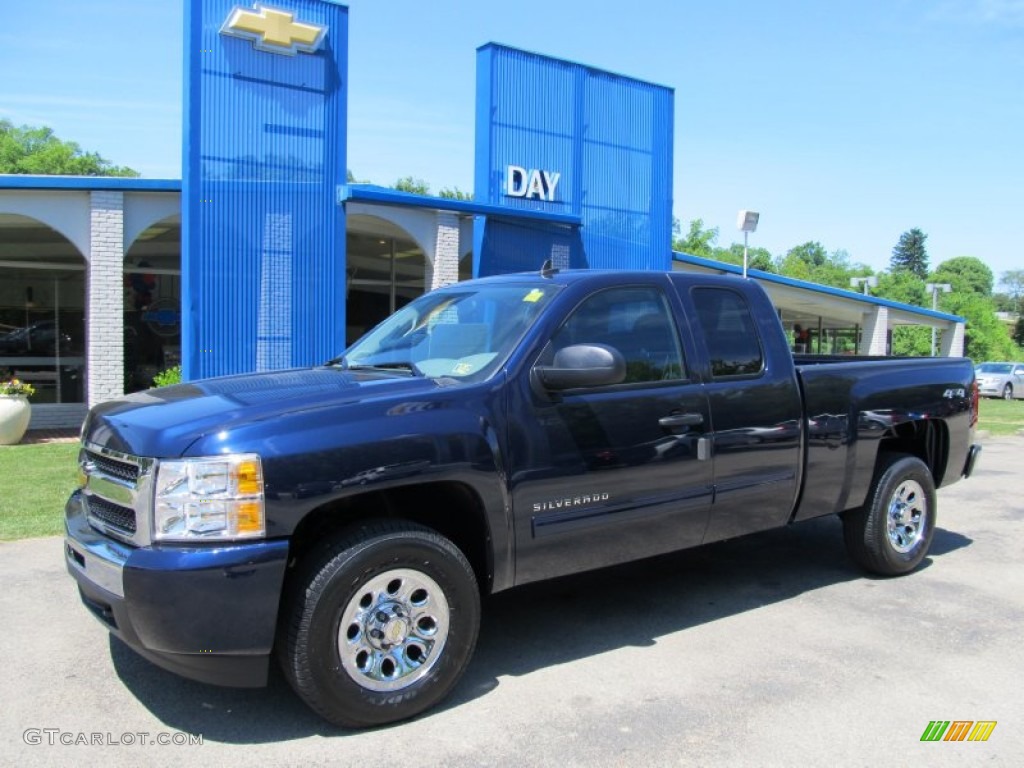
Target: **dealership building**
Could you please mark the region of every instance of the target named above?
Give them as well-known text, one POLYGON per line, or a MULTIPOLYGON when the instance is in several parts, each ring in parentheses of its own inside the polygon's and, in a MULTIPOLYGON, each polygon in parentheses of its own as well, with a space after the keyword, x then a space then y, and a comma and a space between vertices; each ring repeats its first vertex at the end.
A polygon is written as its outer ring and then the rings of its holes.
MULTIPOLYGON (((674 94, 671 89, 579 64, 491 43, 477 49, 474 200, 458 200, 417 195, 346 180, 348 12, 344 6, 322 0, 290 0, 242 8, 230 0, 188 0, 186 5, 183 172, 180 180, 0 175, 0 376, 8 371, 36 385, 31 428, 78 425, 89 405, 149 386, 155 373, 180 362, 186 379, 315 364, 330 358, 387 315, 425 291, 474 276, 538 269, 548 258, 559 268, 634 269, 738 272, 740 268, 671 251, 674 94)), ((863 354, 885 354, 895 324, 936 327, 942 355, 961 355, 965 321, 955 316, 751 270, 770 295, 787 330, 797 324, 812 331, 810 353, 852 348, 863 354)))

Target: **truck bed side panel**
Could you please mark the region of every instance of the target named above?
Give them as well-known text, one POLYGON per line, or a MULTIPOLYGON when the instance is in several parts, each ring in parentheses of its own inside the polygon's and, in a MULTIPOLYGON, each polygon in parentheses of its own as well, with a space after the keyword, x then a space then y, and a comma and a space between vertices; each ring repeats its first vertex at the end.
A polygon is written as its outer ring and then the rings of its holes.
POLYGON ((794 521, 860 507, 866 499, 880 446, 885 441, 892 441, 915 430, 933 430, 934 455, 929 458, 937 485, 947 485, 958 480, 973 438, 971 395, 973 372, 971 361, 961 358, 937 358, 887 359, 796 366, 804 392, 808 428, 804 488, 794 521))

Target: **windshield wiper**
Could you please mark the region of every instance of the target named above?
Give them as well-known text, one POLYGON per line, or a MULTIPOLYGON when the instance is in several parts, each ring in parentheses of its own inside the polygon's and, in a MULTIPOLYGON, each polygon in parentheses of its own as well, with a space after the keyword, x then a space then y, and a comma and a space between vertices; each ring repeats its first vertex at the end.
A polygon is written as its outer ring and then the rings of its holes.
POLYGON ((425 375, 419 367, 412 361, 395 361, 393 362, 384 362, 373 364, 358 364, 354 365, 348 364, 344 365, 344 369, 349 371, 368 370, 384 370, 386 371, 399 370, 407 371, 418 377, 424 377, 425 375))

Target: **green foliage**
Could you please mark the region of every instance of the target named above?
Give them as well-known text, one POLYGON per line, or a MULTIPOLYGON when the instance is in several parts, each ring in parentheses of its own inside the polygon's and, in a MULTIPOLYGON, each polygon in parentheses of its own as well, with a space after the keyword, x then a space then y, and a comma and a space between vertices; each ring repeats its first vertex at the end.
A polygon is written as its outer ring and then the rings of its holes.
POLYGON ((931 329, 920 326, 910 326, 896 325, 892 330, 891 354, 897 356, 913 356, 922 357, 931 355, 931 329))
POLYGON ((103 176, 137 177, 140 173, 130 168, 113 165, 96 153, 83 152, 78 144, 57 138, 50 128, 26 126, 16 127, 8 120, 0 120, 0 173, 15 174, 103 176))
POLYGON ((915 228, 902 234, 892 254, 890 265, 893 272, 910 272, 922 279, 926 277, 928 270, 928 258, 925 246, 926 235, 919 229, 915 228))
POLYGON ((803 262, 811 269, 824 265, 828 259, 828 254, 824 247, 818 241, 810 241, 794 247, 787 252, 787 259, 795 258, 803 262))
POLYGON ((464 200, 468 201, 473 199, 473 194, 470 192, 464 192, 457 187, 449 188, 446 187, 441 189, 438 194, 438 197, 447 199, 464 200))
POLYGON ((790 249, 785 256, 777 260, 775 265, 778 272, 785 276, 839 288, 849 289, 851 277, 871 275, 872 270, 864 265, 851 263, 847 251, 840 249, 829 254, 822 244, 816 241, 810 241, 790 249))
POLYGON ((1020 317, 1015 321, 1012 337, 1014 343, 1020 347, 1024 348, 1024 317, 1020 317))
POLYGON ((17 378, 13 378, 0 380, 0 395, 19 396, 30 397, 35 394, 35 390, 34 386, 17 378))
MULTIPOLYGON (((770 251, 764 248, 748 248, 748 268, 772 273, 776 271, 775 261, 770 251)), ((727 263, 738 265, 743 265, 743 244, 735 243, 728 248, 714 248, 710 258, 727 263)))
POLYGON ((993 293, 992 297, 997 311, 1004 312, 1014 313, 1018 311, 1018 300, 1006 293, 997 292, 999 293, 993 293))
POLYGON ((977 361, 1013 359, 1019 351, 1015 347, 1008 332, 1007 326, 996 318, 994 304, 991 298, 972 293, 961 293, 955 292, 942 296, 940 309, 966 318, 965 332, 964 355, 977 361))
POLYGON ((928 282, 950 284, 955 292, 969 292, 988 297, 992 297, 994 278, 991 269, 980 260, 973 257, 965 256, 950 259, 939 264, 928 282))
POLYGON ((1000 280, 1000 285, 1005 288, 1008 295, 1013 301, 1013 306, 1010 311, 1021 312, 1021 300, 1024 295, 1024 270, 1012 270, 1002 273, 1000 280))
POLYGON ((400 191, 422 195, 429 195, 429 184, 421 179, 416 179, 411 176, 407 176, 396 181, 393 188, 400 191))
POLYGON ((153 383, 155 387, 160 387, 169 386, 182 383, 182 373, 181 366, 179 365, 160 372, 153 377, 153 383))
POLYGON ((930 305, 930 298, 925 288, 925 281, 912 273, 903 271, 902 272, 884 273, 879 275, 878 285, 874 291, 874 295, 895 301, 922 307, 930 305))
POLYGON ((58 535, 63 531, 63 510, 66 500, 77 484, 77 457, 80 446, 77 442, 8 446, 0 446, 0 541, 34 537, 58 535))
MULTIPOLYGON (((672 245, 673 250, 704 258, 717 258, 714 254, 716 241, 719 235, 718 227, 705 229, 703 219, 698 218, 691 221, 687 235, 681 238, 675 238, 672 245)), ((678 221, 674 221, 674 234, 678 235, 679 230, 678 221)))

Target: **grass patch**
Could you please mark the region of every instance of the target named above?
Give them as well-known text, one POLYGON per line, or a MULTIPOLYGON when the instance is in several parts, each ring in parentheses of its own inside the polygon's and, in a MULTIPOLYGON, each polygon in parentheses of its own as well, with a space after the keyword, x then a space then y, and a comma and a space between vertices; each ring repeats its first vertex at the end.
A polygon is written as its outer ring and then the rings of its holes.
POLYGON ((1018 431, 1024 429, 1024 400, 1005 401, 1000 399, 986 399, 982 398, 979 407, 979 420, 978 429, 988 431, 993 435, 1016 435, 1018 431))
POLYGON ((64 507, 66 500, 77 484, 77 459, 79 444, 75 442, 8 446, 0 446, 0 541, 63 534, 64 507))

